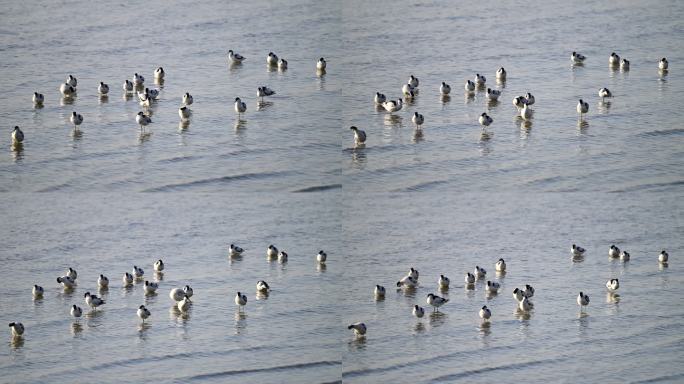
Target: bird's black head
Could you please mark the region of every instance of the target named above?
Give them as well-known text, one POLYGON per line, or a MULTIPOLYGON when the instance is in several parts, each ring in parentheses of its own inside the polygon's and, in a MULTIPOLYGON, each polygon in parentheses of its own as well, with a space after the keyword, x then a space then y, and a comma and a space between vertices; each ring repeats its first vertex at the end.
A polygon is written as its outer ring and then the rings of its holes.
POLYGON ((354 126, 352 126, 351 125, 350 130, 356 131, 358 128, 354 126))
POLYGON ((141 309, 145 309, 145 307, 146 306, 142 305, 138 308, 141 309))
POLYGON ((12 322, 13 323, 9 323, 9 327, 11 327, 15 326, 16 323, 12 322))

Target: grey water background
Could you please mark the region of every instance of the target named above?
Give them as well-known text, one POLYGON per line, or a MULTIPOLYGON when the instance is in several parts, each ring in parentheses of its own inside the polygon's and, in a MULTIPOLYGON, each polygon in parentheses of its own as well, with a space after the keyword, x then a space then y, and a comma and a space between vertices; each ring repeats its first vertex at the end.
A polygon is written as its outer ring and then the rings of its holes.
POLYGON ((0 9, 0 73, 4 86, 0 126, 7 128, 4 149, 0 154, 0 208, 4 281, 0 302, 3 321, 23 321, 27 336, 0 349, 0 373, 6 382, 45 382, 58 375, 61 380, 193 382, 451 382, 469 381, 592 382, 677 382, 683 380, 681 239, 684 168, 682 81, 684 6, 677 1, 496 3, 392 2, 273 2, 175 4, 153 1, 135 4, 73 1, 40 5, 30 2, 5 2, 0 9), (133 118, 141 108, 135 98, 123 99, 120 85, 138 71, 151 86, 155 67, 163 66, 167 75, 146 136, 141 136, 133 118), (145 298, 139 284, 128 290, 120 287, 121 274, 140 264, 152 279, 151 264, 160 257, 168 264, 157 296, 145 298), (95 290, 100 272, 112 280, 104 308, 74 323, 67 311, 72 302, 83 306, 82 293, 95 290), (420 78, 419 96, 392 117, 372 104, 376 90, 396 99, 410 73, 420 78), (439 273, 453 279, 442 313, 415 320, 409 310, 436 289, 439 273), (486 298, 482 284, 465 291, 462 276, 476 265, 487 267, 489 278, 503 283, 500 295, 486 298), (487 75, 487 85, 503 90, 499 104, 486 104, 482 91, 465 96, 462 84, 476 73, 487 75), (187 317, 172 310, 168 290, 188 283, 195 289, 195 304, 187 317), (535 309, 528 317, 517 313, 510 292, 525 283, 536 286, 535 309), (517 118, 510 99, 529 91, 536 96, 534 119, 526 123, 517 118), (421 270, 421 286, 414 292, 395 292, 394 284, 411 266, 421 270), (79 287, 67 295, 53 282, 69 265, 79 270, 79 287), (69 73, 79 78, 78 95, 71 104, 61 99, 57 88, 69 73), (176 111, 184 91, 195 96, 190 124, 181 125, 176 111), (270 243, 288 251, 291 260, 285 265, 266 261, 265 249, 270 243), (288 71, 268 70, 264 58, 270 50, 290 61, 288 71), (20 125, 27 137, 22 151, 12 151, 8 138, 12 126, 20 125), (612 50, 631 61, 631 71, 610 70, 606 59, 612 50), (481 139, 477 116, 485 110, 494 118, 489 141, 481 139), (608 246, 614 243, 633 254, 629 263, 608 260, 608 246), (348 126, 356 125, 368 133, 367 146, 355 149, 348 126), (365 339, 354 339, 344 325, 363 320, 370 329, 365 339), (68 119, 72 109, 84 115, 81 136, 73 137, 68 119), (250 297, 244 316, 236 313, 232 296, 240 289, 250 297), (618 299, 606 296, 604 282, 614 276, 622 281, 618 299), (481 326, 476 311, 485 303, 494 311, 491 327, 481 326), (580 314, 574 298, 581 289, 592 297, 586 316, 580 314), (263 278, 274 287, 268 298, 256 300, 254 285, 263 278), (255 97, 257 85, 270 85, 278 94, 261 104, 255 97), (228 259, 226 246, 234 241, 248 250, 240 260, 228 259), (248 57, 243 66, 229 66, 225 54, 231 48, 248 57), (148 325, 141 327, 134 310, 143 303, 153 312, 148 325), (247 114, 238 121, 231 105, 238 95, 248 103, 247 114), (580 97, 590 102, 590 114, 579 122, 574 107, 580 97), (584 259, 571 260, 568 249, 573 242, 589 249, 584 259), (572 67, 568 56, 574 49, 588 56, 585 66, 572 67), (493 263, 502 256, 509 264, 506 276, 494 276, 493 263), (33 90, 46 94, 45 108, 34 109, 30 100, 33 90), (44 300, 31 300, 30 287, 37 283, 47 288, 44 300), (424 129, 416 130, 409 119, 415 110, 425 115, 424 129), (110 83, 110 96, 103 100, 95 93, 99 81, 110 83), (506 83, 496 84, 493 73, 502 65, 509 71, 506 83), (389 288, 384 301, 371 297, 375 283, 389 288), (315 61, 323 55, 329 63, 326 75, 316 74, 315 61), (670 61, 670 73, 659 74, 656 62, 665 55, 670 61), (658 264, 657 255, 664 247, 673 258, 667 267, 658 264), (596 92, 605 85, 616 97, 601 103, 596 92), (451 98, 439 97, 440 81, 452 84, 451 98), (313 259, 321 248, 330 254, 324 267, 313 259))

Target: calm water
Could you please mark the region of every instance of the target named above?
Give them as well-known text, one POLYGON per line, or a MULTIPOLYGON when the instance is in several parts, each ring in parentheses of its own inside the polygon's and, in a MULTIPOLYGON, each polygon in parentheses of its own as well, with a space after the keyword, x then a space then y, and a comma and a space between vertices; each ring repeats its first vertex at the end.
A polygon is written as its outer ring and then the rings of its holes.
POLYGON ((683 119, 684 5, 680 2, 591 3, 578 6, 555 1, 526 6, 481 2, 456 6, 435 2, 263 2, 174 5, 152 0, 136 7, 120 3, 105 7, 78 0, 49 6, 19 1, 0 6, 0 76, 4 83, 0 124, 6 131, 0 162, 1 260, 6 268, 0 303, 3 322, 22 321, 28 330, 23 340, 0 347, 0 371, 7 382, 83 381, 153 380, 163 382, 426 382, 492 381, 673 382, 684 381, 683 267, 684 136, 683 119), (142 107, 121 95, 121 83, 138 71, 153 85, 153 69, 162 65, 167 75, 146 136, 141 136, 133 117, 142 107), (121 289, 120 276, 139 264, 153 280, 152 263, 159 257, 168 265, 157 296, 145 297, 141 285, 121 289), (488 277, 502 283, 502 294, 486 298, 482 282, 465 291, 462 276, 479 264, 490 272, 499 256, 508 260, 508 274, 488 277), (379 90, 395 100, 410 73, 420 78, 419 96, 392 117, 374 107, 371 96, 379 90), (83 292, 94 291, 100 272, 111 278, 104 309, 73 322, 67 310, 73 302, 83 306, 83 292), (439 273, 453 279, 442 313, 415 320, 410 308, 436 289, 439 273), (499 104, 485 104, 484 92, 464 96, 463 83, 479 72, 503 93, 499 104), (536 286, 535 309, 528 317, 517 313, 510 292, 527 282, 536 286), (195 289, 195 305, 186 317, 173 310, 168 291, 187 283, 195 289), (536 96, 534 119, 526 124, 516 117, 511 98, 529 91, 536 96), (420 271, 421 286, 414 292, 396 292, 393 285, 412 266, 420 271), (79 287, 68 295, 54 281, 70 265, 79 271, 79 287), (78 77, 78 96, 70 104, 62 100, 57 89, 68 73, 78 77), (195 96, 190 124, 180 125, 177 110, 184 91, 195 96), (265 249, 271 242, 291 254, 286 266, 266 261, 265 249), (268 71, 264 58, 270 50, 290 61, 288 71, 268 71), (611 50, 632 61, 630 72, 612 71, 606 63, 611 50), (27 136, 22 151, 11 151, 8 138, 12 126, 19 125, 27 136), (608 260, 607 249, 612 242, 633 254, 630 263, 608 260), (490 140, 481 140, 477 116, 485 110, 493 117, 490 140), (366 148, 354 148, 349 125, 357 125, 369 134, 366 148), (366 339, 355 339, 344 325, 363 320, 370 328, 366 339), (73 109, 85 116, 81 137, 72 135, 68 118, 73 109), (604 285, 611 276, 621 279, 620 299, 607 298, 604 285), (249 294, 245 315, 237 314, 232 298, 238 290, 249 294), (575 297, 581 289, 592 297, 586 316, 580 316, 575 297), (229 66, 224 53, 231 48, 248 57, 242 66, 229 66), (242 259, 229 260, 225 246, 233 241, 247 249, 242 259), (266 279, 274 290, 267 299, 255 297, 255 282, 266 279), (481 325, 476 312, 486 303, 494 312, 490 328, 481 325), (278 94, 261 104, 255 96, 257 85, 268 85, 278 94), (574 108, 580 97, 590 102, 590 114, 579 123, 574 108), (246 116, 236 120, 232 101, 239 96, 249 104, 246 116), (584 260, 571 260, 568 249, 575 242, 588 249, 584 260), (588 56, 585 66, 572 67, 568 56, 574 49, 588 56), (153 312, 143 328, 134 312, 143 303, 153 312), (414 130, 410 118, 415 110, 426 116, 423 131, 414 130), (32 91, 45 93, 45 108, 34 109, 30 100, 32 91), (452 84, 452 97, 443 100, 437 93, 441 80, 452 84), (388 287, 386 299, 378 302, 371 294, 375 283, 388 287), (323 55, 329 63, 326 75, 317 76, 314 62, 323 55), (99 81, 110 83, 110 96, 102 100, 95 92, 99 81), (656 257, 663 247, 671 253, 669 267, 659 266, 656 257), (657 61, 665 55, 670 61, 670 74, 658 74, 657 61), (45 299, 31 300, 32 284, 46 287, 45 299), (321 248, 329 252, 326 267, 316 265, 314 257, 321 248), (497 85, 494 74, 501 65, 508 70, 507 82, 497 85), (601 103, 596 92, 605 85, 616 97, 601 103))

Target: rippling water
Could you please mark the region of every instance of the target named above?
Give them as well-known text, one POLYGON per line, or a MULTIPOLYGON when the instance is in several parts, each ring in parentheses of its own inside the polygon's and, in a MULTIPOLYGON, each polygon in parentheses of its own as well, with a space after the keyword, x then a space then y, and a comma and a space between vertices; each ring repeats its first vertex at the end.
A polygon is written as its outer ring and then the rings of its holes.
POLYGON ((22 151, 5 146, 0 155, 0 231, 5 278, 0 297, 3 321, 23 321, 27 335, 0 348, 0 370, 8 382, 90 381, 235 382, 457 382, 464 381, 675 382, 684 380, 682 287, 684 151, 682 62, 684 5, 676 1, 510 4, 479 2, 454 5, 440 2, 271 2, 175 4, 152 0, 132 7, 126 3, 96 4, 79 0, 46 5, 30 1, 4 4, 0 11, 0 75, 4 82, 0 127, 20 126, 27 136, 22 151), (154 68, 162 65, 167 74, 146 135, 141 135, 133 117, 141 108, 135 99, 122 97, 121 83, 138 71, 152 84, 154 68), (395 100, 410 73, 420 78, 420 94, 392 117, 373 106, 372 95, 379 90, 395 100), (100 272, 111 277, 104 308, 73 322, 67 309, 95 288, 100 272), (410 308, 436 290, 439 273, 453 280, 441 313, 414 319, 410 308), (487 298, 480 282, 471 290, 463 289, 463 274, 483 265, 502 286, 502 294, 487 298), (145 298, 140 284, 124 290, 119 279, 136 264, 145 268, 147 277, 160 280, 159 295, 145 298), (486 103, 483 91, 465 96, 462 84, 478 72, 488 77, 488 86, 503 90, 499 104, 486 103), (187 316, 174 311, 167 291, 187 283, 195 289, 194 304, 187 316), (511 290, 528 282, 536 287, 534 311, 528 316, 516 312, 511 290), (517 119, 511 98, 529 91, 537 98, 531 123, 517 119), (413 292, 395 291, 394 284, 411 266, 419 269, 421 286, 413 292), (66 293, 54 281, 69 265, 79 270, 79 287, 66 293), (61 99, 57 89, 68 73, 79 78, 78 95, 73 101, 61 99), (180 124, 176 110, 185 91, 195 96, 190 124, 180 124), (268 263, 264 252, 271 243, 289 252, 289 264, 268 263), (268 70, 264 58, 270 50, 290 61, 288 71, 268 70), (631 71, 611 70, 606 62, 612 50, 631 61, 631 71), (608 260, 608 246, 614 243, 633 254, 629 263, 608 260), (369 135, 365 148, 354 148, 349 125, 357 125, 369 135), (485 110, 493 117, 489 140, 483 140, 477 118, 485 110), (355 339, 344 325, 363 320, 370 330, 365 338, 355 339), (85 116, 80 135, 73 135, 68 118, 73 109, 85 116), (621 279, 619 298, 606 296, 604 284, 612 276, 621 279), (238 290, 248 293, 246 313, 237 314, 232 298, 238 290), (585 315, 580 314, 574 298, 581 289, 592 297, 585 315), (257 85, 268 85, 278 93, 261 104, 255 97, 257 85), (229 65, 224 54, 231 48, 248 57, 242 66, 229 65), (248 250, 241 259, 228 259, 226 246, 233 241, 248 250), (484 303, 493 310, 491 326, 482 326, 476 313, 484 303), (249 111, 238 121, 232 108, 235 96, 246 100, 249 111), (255 296, 255 282, 266 279, 274 290, 267 298, 255 296), (581 122, 574 111, 579 97, 589 101, 591 111, 581 122), (143 303, 153 312, 148 324, 142 327, 134 312, 143 303), (572 67, 568 56, 574 49, 588 56, 585 66, 572 67), (568 248, 574 242, 588 249, 584 259, 571 259, 568 248), (426 116, 425 128, 416 131, 409 119, 415 110, 426 116), (495 276, 493 264, 501 256, 508 261, 508 274, 495 276), (35 109, 30 103, 32 91, 45 93, 45 108, 35 109), (163 277, 152 275, 152 263, 161 257, 168 267, 163 277), (31 300, 30 287, 37 283, 47 288, 43 300, 31 300), (326 75, 316 74, 314 62, 323 55, 329 63, 326 75), (389 288, 382 302, 371 297, 375 283, 389 288), (111 84, 109 98, 96 96, 99 80, 111 84), (442 81, 452 84, 451 98, 441 98, 437 89, 442 81), (502 65, 509 71, 506 83, 497 83, 493 73, 502 65), (669 251, 672 263, 660 266, 656 257, 663 247, 669 251), (664 55, 670 60, 670 73, 658 73, 657 62, 664 55), (616 96, 602 103, 596 92, 605 85, 616 96), (325 267, 314 262, 320 248, 330 255, 325 267))

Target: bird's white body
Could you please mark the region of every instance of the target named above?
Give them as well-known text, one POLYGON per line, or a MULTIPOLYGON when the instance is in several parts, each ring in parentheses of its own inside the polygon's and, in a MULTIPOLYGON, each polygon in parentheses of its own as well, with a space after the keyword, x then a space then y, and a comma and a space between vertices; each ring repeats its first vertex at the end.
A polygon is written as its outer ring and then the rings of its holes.
POLYGON ((44 95, 40 93, 36 92, 34 92, 32 99, 33 102, 35 106, 43 105, 44 101, 44 95))
POLYGON ((574 244, 572 244, 570 251, 573 256, 582 256, 585 252, 586 250, 583 248, 574 244))
POLYGON ((374 102, 377 104, 382 104, 386 101, 386 97, 384 94, 377 92, 376 93, 374 97, 374 102))
POLYGON ((271 245, 269 245, 269 246, 267 249, 267 257, 270 258, 274 258, 278 256, 279 251, 275 246, 271 245))
POLYGON ((487 306, 483 306, 480 310, 479 313, 479 317, 484 320, 489 320, 491 317, 491 311, 487 306))
POLYGON ((154 75, 155 79, 159 80, 163 80, 165 76, 165 72, 163 68, 162 67, 158 67, 154 72, 154 75))
POLYGON ((130 81, 127 78, 122 85, 122 88, 124 92, 129 93, 127 92, 132 92, 134 88, 134 84, 130 81))
POLYGON ((187 312, 190 307, 191 303, 191 301, 186 297, 185 296, 182 300, 177 303, 177 307, 179 311, 183 312, 187 312))
POLYGON ((39 298, 43 297, 44 292, 44 288, 40 286, 36 285, 34 285, 32 289, 32 294, 34 298, 39 298))
POLYGON ((134 265, 133 268, 133 276, 138 279, 142 278, 144 274, 144 270, 141 268, 134 265))
POLYGON ((71 316, 75 318, 80 318, 82 315, 82 308, 74 304, 71 308, 70 311, 71 316))
POLYGON ((527 284, 526 284, 524 289, 522 290, 522 294, 524 297, 531 298, 534 296, 535 291, 533 287, 531 285, 527 284))
POLYGON ((495 270, 498 272, 505 272, 506 270, 506 264, 503 258, 500 258, 495 265, 495 270))
POLYGON ((464 86, 465 91, 469 92, 473 92, 475 89, 475 84, 473 81, 469 80, 467 80, 464 86))
POLYGON ((185 106, 183 106, 178 109, 178 111, 179 117, 182 119, 187 119, 190 117, 191 113, 189 108, 185 106))
POLYGON ((436 295, 435 295, 431 293, 427 295, 426 303, 434 307, 435 311, 437 311, 439 307, 440 307, 448 302, 449 300, 436 295))
POLYGON ((477 266, 476 265, 474 272, 475 277, 478 279, 484 278, 485 277, 487 272, 484 268, 477 266))
POLYGON ((623 250, 620 254, 620 259, 623 261, 628 261, 630 260, 630 256, 629 252, 623 250))
POLYGON ((612 279, 608 281, 607 280, 606 287, 609 290, 607 291, 613 292, 617 291, 619 287, 619 283, 618 279, 612 279))
POLYGON ((521 302, 525 297, 522 290, 518 288, 515 288, 513 292, 513 297, 516 301, 521 302))
POLYGON ((62 284, 65 289, 72 288, 76 285, 76 282, 67 276, 61 276, 63 277, 58 277, 57 280, 58 283, 62 284))
POLYGON ((483 129, 487 127, 492 124, 493 120, 490 116, 485 113, 482 113, 478 119, 478 121, 483 128, 483 129))
POLYGON ((238 292, 237 293, 234 300, 236 305, 238 306, 238 310, 242 309, 247 303, 247 296, 238 292))
POLYGON ((464 282, 469 285, 470 284, 474 284, 476 280, 476 279, 475 275, 468 272, 465 276, 464 282))
POLYGON ((263 99, 265 97, 274 95, 276 92, 269 88, 265 86, 261 86, 263 87, 258 87, 257 92, 257 97, 259 97, 263 99))
POLYGON ((396 112, 402 109, 403 105, 403 100, 399 99, 395 101, 394 100, 390 100, 382 103, 383 108, 387 111, 391 113, 396 112))
POLYGON ((182 300, 186 297, 186 295, 182 288, 175 288, 170 291, 169 296, 170 298, 176 302, 180 302, 182 300))
POLYGON ((374 289, 374 295, 377 297, 384 297, 386 291, 384 287, 379 285, 376 285, 374 289))
POLYGON ((532 117, 532 109, 525 103, 520 110, 520 117, 525 120, 530 120, 532 117))
POLYGON ((620 61, 620 56, 613 52, 609 57, 609 65, 614 66, 615 66, 619 65, 620 61))
POLYGON ((662 58, 659 62, 659 69, 662 70, 667 70, 669 66, 669 64, 666 58, 662 58))
POLYGON ((288 254, 284 251, 280 251, 278 254, 278 262, 281 263, 286 263, 288 260, 288 254))
POLYGON ((278 69, 283 70, 288 68, 288 63, 286 59, 280 58, 278 61, 277 66, 278 64, 278 69))
POLYGON ((165 266, 162 260, 160 259, 153 264, 153 270, 156 272, 161 272, 164 270, 165 266))
POLYGON ((235 63, 240 63, 246 58, 244 57, 238 53, 234 52, 233 50, 229 50, 228 52, 228 56, 229 60, 235 63))
POLYGON ((581 64, 585 61, 586 57, 585 56, 581 54, 576 52, 572 52, 571 56, 571 60, 576 64, 581 64))
POLYGON ((487 88, 486 92, 487 96, 488 99, 494 101, 498 100, 499 96, 501 95, 501 91, 495 89, 487 88))
POLYGON ((145 281, 144 286, 144 290, 146 294, 154 294, 158 288, 158 283, 147 281, 145 281))
POLYGON ((151 313, 144 305, 142 305, 138 308, 137 313, 137 315, 143 322, 148 318, 150 317, 151 313))
POLYGON ((143 76, 136 73, 135 72, 133 79, 133 84, 136 86, 140 86, 143 84, 144 84, 145 79, 143 76))
POLYGON ((66 272, 66 276, 67 276, 74 281, 76 281, 78 274, 76 270, 70 267, 69 267, 67 271, 66 272))
POLYGON ((602 99, 607 97, 608 98, 612 97, 612 95, 611 91, 607 88, 600 88, 598 92, 599 97, 603 98, 602 99))
POLYGON ((481 86, 485 84, 486 82, 486 78, 484 75, 480 75, 478 72, 475 77, 475 84, 479 86, 481 86))
POLYGON ((85 302, 86 304, 92 308, 95 309, 100 306, 106 303, 105 302, 105 301, 98 297, 98 296, 90 294, 91 293, 87 292, 84 294, 85 302))
POLYGON ((68 97, 73 95, 76 93, 76 89, 74 87, 67 83, 63 83, 60 87, 60 91, 63 96, 68 97))
POLYGON ((144 112, 140 111, 136 116, 136 122, 140 127, 142 129, 146 126, 150 124, 152 121, 150 117, 144 114, 144 112))
POLYGON ((438 280, 438 284, 440 288, 445 289, 449 288, 450 283, 450 279, 447 277, 443 275, 440 275, 440 277, 438 280))
POLYGON ((486 286, 486 290, 490 293, 498 293, 498 292, 500 288, 500 284, 496 282, 488 281, 487 280, 486 286))
POLYGON ((70 75, 69 75, 66 80, 66 83, 70 85, 75 88, 77 87, 77 80, 74 76, 70 75))
POLYGON ((658 260, 659 258, 659 262, 663 263, 667 263, 669 258, 669 254, 664 250, 659 254, 658 260))
POLYGON ((82 115, 75 112, 72 112, 70 119, 71 122, 74 126, 76 128, 80 125, 81 125, 83 121, 83 117, 82 115))
POLYGON ((531 310, 532 306, 532 305, 528 298, 526 297, 523 298, 523 299, 519 301, 518 308, 522 311, 526 312, 531 310))
POLYGON ((496 73, 496 78, 501 81, 506 80, 507 74, 506 70, 502 67, 498 69, 496 73))
POLYGON ((244 103, 239 97, 235 99, 234 107, 235 111, 238 115, 239 117, 242 113, 246 112, 246 103, 244 103))
POLYGON ((355 323, 348 326, 348 329, 353 330, 356 336, 361 336, 365 335, 367 331, 367 327, 364 323, 358 322, 360 323, 355 323))
POLYGON ((588 305, 590 301, 589 296, 585 294, 582 292, 581 291, 577 297, 577 304, 582 308, 588 305))
POLYGON ((186 106, 192 105, 194 101, 194 99, 192 95, 186 92, 183 96, 182 99, 182 104, 186 106))
POLYGON ((98 287, 102 289, 108 288, 109 283, 109 279, 105 276, 101 274, 100 274, 97 281, 98 287))
POLYGON ((440 86, 440 94, 444 96, 448 95, 451 91, 451 89, 450 85, 444 82, 442 82, 440 86))
POLYGON ((279 60, 277 55, 272 52, 269 52, 269 53, 266 60, 268 65, 273 66, 277 65, 279 60))
POLYGON ((100 84, 98 86, 98 93, 102 95, 104 95, 108 94, 109 90, 109 86, 106 84, 102 82, 100 82, 100 84))
POLYGON ((326 262, 327 258, 327 254, 322 250, 317 254, 316 258, 319 263, 323 263, 326 262))
POLYGON ((256 283, 256 290, 259 292, 266 292, 270 291, 270 287, 266 281, 260 280, 256 283))
POLYGON ((404 84, 402 87, 402 94, 405 95, 412 95, 415 88, 409 84, 404 84))
POLYGON ((412 267, 409 270, 407 275, 417 281, 418 281, 419 275, 419 271, 416 269, 412 267))
POLYGON ((522 96, 517 96, 519 97, 515 97, 512 102, 515 107, 519 110, 523 108, 526 104, 526 101, 524 97, 522 96))
POLYGON ((133 283, 134 279, 133 275, 129 274, 131 273, 126 272, 122 277, 122 281, 124 286, 129 286, 133 283))
POLYGON ((397 282, 397 287, 404 288, 413 288, 417 287, 418 283, 416 279, 409 275, 405 276, 397 282))
POLYGON ((9 323, 9 325, 11 332, 12 336, 17 337, 24 335, 25 329, 22 323, 14 322, 13 323, 9 323))
POLYGON ((424 308, 421 307, 417 305, 414 305, 412 312, 415 317, 420 318, 424 317, 424 312, 425 314, 424 308))
POLYGON ((184 286, 183 291, 185 295, 186 298, 190 298, 194 295, 194 291, 189 285, 185 285, 187 286, 184 286))
POLYGON ((241 255, 244 251, 244 249, 234 244, 230 244, 229 247, 229 252, 232 257, 237 257, 241 255))
POLYGON ((585 102, 581 99, 580 99, 576 107, 577 113, 581 115, 580 116, 587 113, 589 109, 589 105, 588 102, 585 102))
POLYGON ((528 92, 524 97, 525 101, 525 104, 530 106, 534 104, 535 104, 535 98, 532 94, 528 92))
POLYGON ((419 112, 414 112, 414 114, 412 117, 412 121, 417 127, 421 127, 423 125, 424 121, 424 117, 423 115, 418 113, 419 112))
POLYGON ((316 66, 318 70, 322 70, 326 69, 327 64, 324 58, 320 58, 317 62, 316 66))
POLYGON ((419 79, 416 77, 412 75, 410 75, 410 77, 407 82, 412 88, 413 89, 417 88, 419 85, 419 79))
POLYGON ((629 60, 623 58, 620 62, 620 68, 622 71, 626 71, 630 69, 630 64, 629 60))
POLYGON ((620 254, 620 250, 617 246, 613 245, 611 245, 608 252, 609 257, 614 258, 618 258, 620 254))
POLYGON ((11 135, 13 145, 14 144, 22 143, 24 140, 24 134, 18 126, 15 126, 14 129, 11 135))

